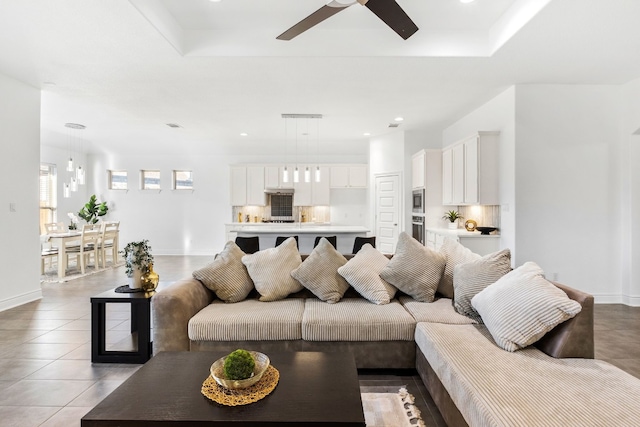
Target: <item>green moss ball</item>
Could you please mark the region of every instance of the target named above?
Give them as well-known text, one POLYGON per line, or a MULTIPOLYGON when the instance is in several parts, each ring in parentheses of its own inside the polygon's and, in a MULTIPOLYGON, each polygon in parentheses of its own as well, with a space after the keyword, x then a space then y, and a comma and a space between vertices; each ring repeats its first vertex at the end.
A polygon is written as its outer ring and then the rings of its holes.
POLYGON ((229 354, 224 361, 224 372, 227 379, 236 380, 241 380, 249 378, 253 373, 255 366, 255 361, 249 352, 242 349, 238 349, 229 354))

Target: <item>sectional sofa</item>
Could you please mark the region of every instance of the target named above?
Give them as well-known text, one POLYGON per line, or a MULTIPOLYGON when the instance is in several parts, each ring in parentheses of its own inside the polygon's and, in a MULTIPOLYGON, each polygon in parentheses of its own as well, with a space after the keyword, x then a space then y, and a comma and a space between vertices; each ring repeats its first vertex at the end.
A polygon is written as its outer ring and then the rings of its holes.
MULTIPOLYGON (((562 292, 553 295, 560 302, 532 328, 547 328, 531 345, 520 341, 521 330, 511 342, 503 336, 513 332, 501 326, 500 295, 477 292, 466 301, 457 300, 453 293, 466 294, 455 279, 467 276, 472 286, 489 287, 479 282, 491 282, 517 294, 506 296, 508 305, 519 298, 538 315, 536 296, 511 286, 514 280, 522 282, 519 269, 511 271, 508 251, 481 257, 451 242, 443 246, 444 252, 439 254, 422 247, 417 248, 407 235, 401 237, 395 257, 383 256, 369 246, 364 252, 339 259, 327 245, 321 244, 316 252, 289 265, 282 254, 293 247, 247 259, 230 243, 212 264, 158 292, 152 300, 154 328, 154 351, 232 351, 240 347, 268 353, 278 351, 351 351, 359 368, 416 369, 449 426, 540 426, 633 425, 640 416, 640 380, 604 362, 594 360, 593 296, 560 284, 547 285, 562 292), (281 289, 265 288, 265 278, 287 270, 281 281, 296 277, 306 285, 281 289), (547 324, 554 315, 562 319, 555 328, 547 324), (383 281, 372 288, 362 284, 376 278, 383 281), (328 276, 331 285, 323 289, 318 287, 328 276), (245 283, 232 289, 219 284, 245 283), (256 280, 250 286, 244 274, 256 280), (393 281, 398 287, 395 291, 388 287, 393 281)), ((542 280, 535 267, 528 267, 537 284, 542 280)))

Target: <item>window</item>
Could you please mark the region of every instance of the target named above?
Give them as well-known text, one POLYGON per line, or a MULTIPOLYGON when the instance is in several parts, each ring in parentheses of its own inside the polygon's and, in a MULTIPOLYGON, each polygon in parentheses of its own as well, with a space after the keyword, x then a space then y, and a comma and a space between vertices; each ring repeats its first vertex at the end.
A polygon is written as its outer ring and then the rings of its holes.
POLYGON ((128 180, 127 171, 108 170, 108 188, 111 190, 128 190, 128 180))
POLYGON ((57 222, 57 214, 56 210, 57 206, 57 169, 54 164, 40 164, 39 179, 39 195, 40 217, 40 226, 41 234, 45 234, 46 230, 44 224, 49 223, 57 222))
POLYGON ((193 190, 193 171, 177 170, 173 170, 173 190, 193 190))
POLYGON ((160 183, 160 171, 156 170, 141 170, 140 174, 141 176, 141 189, 146 190, 161 190, 160 183))

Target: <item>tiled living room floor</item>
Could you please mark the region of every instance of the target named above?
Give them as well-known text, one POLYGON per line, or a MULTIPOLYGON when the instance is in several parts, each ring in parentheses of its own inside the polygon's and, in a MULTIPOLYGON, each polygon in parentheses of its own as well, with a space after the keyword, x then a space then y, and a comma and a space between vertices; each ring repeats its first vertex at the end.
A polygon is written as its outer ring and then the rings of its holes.
MULTIPOLYGON (((33 426, 79 426, 81 417, 90 409, 138 369, 140 365, 90 364, 90 308, 89 297, 124 283, 124 266, 65 283, 43 284, 43 300, 0 312, 0 426, 28 427, 33 426)), ((610 362, 640 378, 640 308, 633 308, 622 305, 597 305, 595 319, 596 357, 610 362)), ((372 387, 407 388, 416 398, 416 403, 427 426, 444 426, 443 422, 418 376, 411 372, 368 372, 360 372, 360 383, 363 388, 372 387)), ((190 275, 193 270, 209 262, 209 257, 175 257, 157 256, 154 269, 159 273, 162 281, 171 282, 190 275)), ((125 304, 111 304, 108 316, 108 342, 115 345, 127 342, 129 326, 129 306, 125 304)))

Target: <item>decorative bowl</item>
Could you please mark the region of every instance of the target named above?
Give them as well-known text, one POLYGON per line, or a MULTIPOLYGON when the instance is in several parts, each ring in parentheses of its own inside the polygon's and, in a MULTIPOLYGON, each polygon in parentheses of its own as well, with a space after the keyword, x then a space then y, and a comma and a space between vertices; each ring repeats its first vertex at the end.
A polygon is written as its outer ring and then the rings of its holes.
POLYGON ((249 351, 254 360, 255 364, 254 370, 251 377, 243 380, 233 380, 225 378, 224 367, 224 363, 226 356, 215 361, 211 366, 210 371, 212 377, 221 386, 228 389, 243 389, 251 386, 258 382, 266 371, 270 364, 270 358, 261 352, 249 351))
POLYGON ((489 234, 498 229, 495 227, 476 227, 476 230, 480 231, 482 235, 489 235, 489 234))

